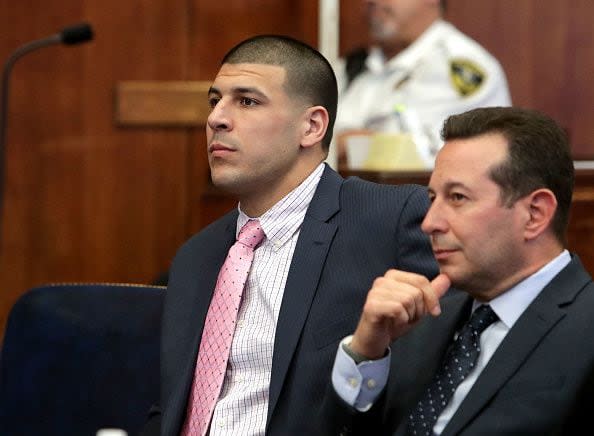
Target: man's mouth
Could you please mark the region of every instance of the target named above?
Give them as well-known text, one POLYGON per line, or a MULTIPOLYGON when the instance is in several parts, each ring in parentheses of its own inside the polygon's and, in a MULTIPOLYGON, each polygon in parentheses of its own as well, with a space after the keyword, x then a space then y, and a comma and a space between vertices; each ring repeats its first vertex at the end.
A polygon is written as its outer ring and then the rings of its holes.
POLYGON ((434 257, 438 260, 442 260, 446 259, 459 250, 455 249, 435 248, 433 249, 434 257))
POLYGON ((220 157, 226 155, 235 151, 232 147, 227 146, 219 142, 213 142, 209 145, 208 150, 209 154, 210 154, 215 157, 220 157))

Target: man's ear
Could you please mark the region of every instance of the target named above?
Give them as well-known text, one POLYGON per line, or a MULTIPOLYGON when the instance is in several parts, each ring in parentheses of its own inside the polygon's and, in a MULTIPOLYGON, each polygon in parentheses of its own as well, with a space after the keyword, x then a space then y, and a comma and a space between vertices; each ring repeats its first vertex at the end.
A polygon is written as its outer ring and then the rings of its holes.
POLYGON ((329 116, 327 110, 321 106, 314 106, 307 109, 304 114, 304 119, 303 130, 301 138, 301 146, 307 148, 322 142, 327 130, 329 122, 329 116))
POLYGON ((534 239, 544 232, 550 227, 557 208, 557 201, 555 195, 551 190, 542 188, 535 191, 530 194, 525 198, 528 215, 528 219, 526 222, 524 231, 526 240, 530 240, 534 239))

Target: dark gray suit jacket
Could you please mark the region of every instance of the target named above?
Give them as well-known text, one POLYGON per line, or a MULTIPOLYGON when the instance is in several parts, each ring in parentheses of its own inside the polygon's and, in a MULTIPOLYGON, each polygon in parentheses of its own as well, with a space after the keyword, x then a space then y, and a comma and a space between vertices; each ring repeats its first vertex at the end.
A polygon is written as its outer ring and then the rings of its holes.
MULTIPOLYGON (((266 432, 270 435, 294 435, 311 434, 318 424, 312 418, 320 406, 330 376, 337 345, 342 338, 354 331, 367 293, 374 279, 390 268, 414 271, 433 278, 438 272, 427 237, 419 229, 428 205, 426 189, 416 186, 398 186, 378 185, 355 178, 343 179, 327 166, 303 222, 286 283, 275 338, 266 432)), ((161 422, 161 435, 178 435, 185 418, 188 397, 204 322, 219 271, 228 250, 235 240, 237 211, 233 211, 194 236, 178 252, 172 266, 162 322, 161 387, 161 406, 152 409, 153 429, 161 422)))
MULTIPOLYGON (((594 284, 576 256, 572 261, 548 284, 522 315, 507 335, 446 427, 441 435, 529 435, 570 434, 567 429, 580 424, 590 427, 594 409, 592 405, 594 362, 594 284)), ((472 300, 462 292, 443 299, 442 315, 436 318, 429 317, 407 335, 394 343, 390 376, 384 395, 368 413, 358 413, 341 401, 333 389, 329 389, 321 414, 323 424, 320 428, 322 434, 391 434, 404 435, 407 415, 429 384, 454 333, 468 319, 472 300)))

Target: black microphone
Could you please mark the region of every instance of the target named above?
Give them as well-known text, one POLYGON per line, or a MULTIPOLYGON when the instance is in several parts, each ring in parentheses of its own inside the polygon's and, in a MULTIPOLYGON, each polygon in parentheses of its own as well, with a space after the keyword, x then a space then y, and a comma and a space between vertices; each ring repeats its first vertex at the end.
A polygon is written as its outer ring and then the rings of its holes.
POLYGON ((15 63, 19 58, 28 53, 37 49, 51 45, 62 43, 66 45, 73 45, 92 40, 94 35, 91 26, 86 23, 81 23, 76 25, 70 26, 65 28, 60 32, 41 39, 35 40, 18 47, 9 57, 5 63, 3 68, 0 109, 0 244, 1 242, 2 216, 3 211, 4 189, 6 123, 7 117, 9 86, 9 79, 11 71, 15 63))
POLYGON ((81 23, 81 24, 70 26, 65 28, 60 32, 61 42, 68 45, 72 45, 88 41, 93 39, 93 33, 92 29, 90 25, 86 23, 81 23))

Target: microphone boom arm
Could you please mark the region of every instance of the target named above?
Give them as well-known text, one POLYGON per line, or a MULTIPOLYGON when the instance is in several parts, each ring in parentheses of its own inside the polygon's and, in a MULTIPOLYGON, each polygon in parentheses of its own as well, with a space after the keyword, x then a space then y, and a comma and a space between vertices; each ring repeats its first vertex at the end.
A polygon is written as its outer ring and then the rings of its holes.
POLYGON ((41 39, 35 40, 23 45, 13 52, 4 65, 2 76, 2 86, 1 93, 2 97, 0 109, 0 168, 3 168, 2 163, 2 158, 4 154, 5 136, 8 100, 10 74, 14 65, 19 58, 30 52, 47 46, 61 43, 61 34, 57 34, 41 39))
POLYGON ((9 86, 10 74, 16 61, 24 55, 37 49, 52 45, 64 43, 69 45, 76 44, 93 39, 93 31, 89 25, 84 23, 79 25, 73 26, 66 28, 61 32, 44 38, 32 41, 21 46, 14 51, 7 60, 4 65, 2 75, 0 109, 0 248, 1 246, 2 224, 4 197, 5 164, 6 124, 8 108, 9 86))

